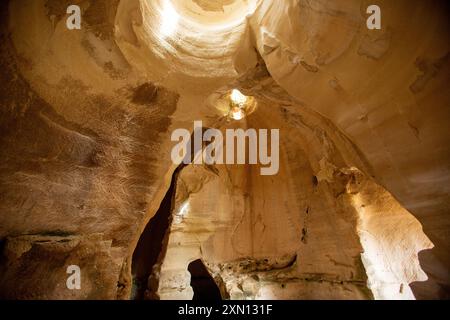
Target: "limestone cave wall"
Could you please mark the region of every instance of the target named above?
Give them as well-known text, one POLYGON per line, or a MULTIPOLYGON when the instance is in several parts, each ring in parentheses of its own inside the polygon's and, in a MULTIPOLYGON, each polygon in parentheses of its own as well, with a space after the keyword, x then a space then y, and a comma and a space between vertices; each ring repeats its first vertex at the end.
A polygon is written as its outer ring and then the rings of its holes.
POLYGON ((449 298, 450 231, 449 204, 450 161, 448 120, 450 115, 448 3, 444 0, 376 0, 382 11, 382 30, 368 30, 366 9, 372 2, 365 0, 210 0, 12 0, 0 2, 0 153, 0 299, 193 299, 195 286, 192 279, 209 284, 205 269, 214 280, 223 299, 439 299, 449 298), (261 176, 259 165, 178 165, 171 161, 171 132, 181 127, 193 132, 193 121, 202 121, 205 127, 219 129, 280 129, 280 164, 277 176, 261 176), (229 118, 229 92, 237 88, 255 104, 241 121, 229 118), (80 31, 66 28, 67 7, 73 3, 81 8, 82 24, 80 31), (68 265, 78 265, 82 273, 80 290, 67 290, 68 265), (148 248, 158 248, 149 259, 148 248))

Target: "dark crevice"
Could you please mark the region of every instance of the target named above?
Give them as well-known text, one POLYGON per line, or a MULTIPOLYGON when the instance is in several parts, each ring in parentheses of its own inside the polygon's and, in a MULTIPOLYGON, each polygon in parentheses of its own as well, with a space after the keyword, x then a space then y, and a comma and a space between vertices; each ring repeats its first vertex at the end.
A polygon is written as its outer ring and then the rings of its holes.
MULTIPOLYGON (((173 173, 170 186, 160 205, 159 209, 153 217, 149 221, 141 235, 132 257, 132 287, 131 300, 155 299, 159 299, 157 294, 158 284, 158 268, 164 260, 168 238, 168 234, 172 218, 172 212, 175 200, 177 179, 182 169, 191 163, 188 159, 193 159, 193 155, 200 150, 194 150, 194 132, 192 132, 190 140, 185 148, 191 152, 186 154, 186 159, 173 173)), ((205 128, 202 128, 203 135, 205 128)))
POLYGON ((193 288, 194 294, 193 301, 218 301, 222 300, 220 290, 216 283, 201 260, 199 259, 194 261, 189 264, 188 269, 191 275, 191 287, 193 288))
POLYGON ((164 238, 169 229, 176 187, 177 176, 184 165, 180 165, 174 172, 172 178, 170 186, 156 213, 150 220, 143 231, 133 254, 132 261, 132 271, 133 283, 131 299, 140 300, 145 298, 145 293, 148 288, 148 280, 155 265, 157 264, 159 256, 164 249, 164 238))

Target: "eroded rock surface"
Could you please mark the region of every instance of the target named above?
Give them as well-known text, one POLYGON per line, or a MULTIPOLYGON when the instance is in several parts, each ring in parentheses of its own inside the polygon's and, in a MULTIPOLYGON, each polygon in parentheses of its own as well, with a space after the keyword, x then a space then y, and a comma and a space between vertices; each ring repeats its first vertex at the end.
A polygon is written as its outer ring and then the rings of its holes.
POLYGON ((0 33, 0 143, 2 159, 0 166, 0 297, 11 299, 128 299, 136 296, 136 264, 152 268, 141 272, 142 298, 193 298, 189 264, 199 258, 214 279, 224 299, 378 299, 449 298, 449 136, 448 127, 450 94, 448 4, 444 1, 377 1, 383 12, 383 30, 368 31, 365 25, 367 0, 316 1, 296 0, 277 1, 191 0, 117 0, 37 1, 12 0, 1 2, 0 33), (179 127, 191 130, 196 119, 209 128, 280 129, 280 170, 276 176, 261 176, 259 165, 188 165, 177 170, 171 159, 171 132, 179 127), (137 262, 144 257, 138 249, 149 225, 163 209, 167 227, 145 245, 161 249, 150 264, 137 262), (229 92, 236 88, 256 102, 242 121, 229 119, 229 92), (65 23, 67 5, 76 4, 82 8, 82 30, 68 30, 65 23), (79 265, 82 273, 81 291, 70 291, 66 286, 68 265, 79 265))

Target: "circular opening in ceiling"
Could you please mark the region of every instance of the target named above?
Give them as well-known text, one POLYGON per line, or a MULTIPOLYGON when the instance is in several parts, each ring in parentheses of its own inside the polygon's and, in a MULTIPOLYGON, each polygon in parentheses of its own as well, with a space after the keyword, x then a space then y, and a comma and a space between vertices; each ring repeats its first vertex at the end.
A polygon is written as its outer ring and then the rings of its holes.
POLYGON ((167 1, 171 4, 177 13, 185 19, 204 25, 216 26, 229 25, 241 21, 249 14, 253 13, 256 7, 257 0, 162 0, 163 4, 167 1))
POLYGON ((255 111, 256 107, 256 101, 254 97, 249 96, 245 96, 242 92, 237 89, 233 89, 228 97, 229 101, 229 114, 228 114, 230 118, 237 121, 241 120, 251 113, 255 111))
POLYGON ((206 104, 214 108, 218 111, 221 116, 225 117, 230 120, 238 121, 248 117, 250 115, 257 110, 258 104, 257 99, 253 96, 248 96, 244 94, 239 90, 235 88, 231 90, 218 91, 211 95, 207 100, 206 104))

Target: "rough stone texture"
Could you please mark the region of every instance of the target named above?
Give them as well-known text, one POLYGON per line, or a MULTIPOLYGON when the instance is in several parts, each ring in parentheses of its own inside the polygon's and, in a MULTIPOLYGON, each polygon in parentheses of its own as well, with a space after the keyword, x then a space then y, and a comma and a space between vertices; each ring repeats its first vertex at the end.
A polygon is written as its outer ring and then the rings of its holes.
MULTIPOLYGON (((131 239, 139 232, 139 227, 163 178, 158 174, 162 163, 164 172, 169 170, 169 161, 155 161, 162 144, 160 137, 171 125, 170 115, 175 111, 178 95, 162 88, 144 104, 145 94, 143 88, 153 86, 145 79, 134 76, 110 37, 104 40, 92 33, 99 25, 91 25, 80 32, 70 33, 65 30, 65 20, 58 21, 52 26, 43 1, 12 1, 9 8, 10 26, 8 30, 8 6, 2 3, 1 92, 1 130, 2 162, 1 167, 0 238, 64 233, 84 239, 77 247, 90 252, 79 255, 74 251, 70 263, 82 265, 82 260, 96 255, 96 247, 99 255, 114 256, 115 261, 99 257, 94 266, 89 263, 84 270, 98 268, 99 277, 88 284, 87 280, 76 297, 65 292, 65 268, 67 245, 60 249, 58 240, 47 249, 46 245, 33 246, 30 256, 16 261, 7 261, 10 271, 2 274, 2 293, 9 298, 115 298, 121 269, 127 259, 131 239), (48 279, 46 264, 53 264, 53 258, 60 260, 58 276, 48 279), (24 278, 23 289, 10 291, 11 282, 24 278), (42 284, 27 286, 27 281, 47 283, 61 291, 52 291, 42 284), (18 271, 31 273, 29 277, 17 276, 18 271), (98 234, 103 240, 90 239, 91 234, 98 234), (41 47, 43 39, 47 39, 47 46, 41 47), (104 289, 94 289, 102 282, 104 289), (36 262, 29 262, 30 257, 36 257, 36 262), (20 271, 22 263, 27 268, 20 271), (41 266, 33 269, 33 263, 41 266)), ((51 9, 64 17, 66 6, 51 9)), ((103 10, 93 8, 93 15, 103 10)))
POLYGON ((84 236, 55 235, 49 234, 9 237, 5 241, 1 267, 2 279, 0 285, 2 289, 0 295, 2 299, 109 299, 116 299, 118 276, 121 270, 122 254, 120 248, 112 248, 112 241, 102 241, 102 235, 93 234, 84 236), (74 264, 78 265, 83 272, 81 278, 81 290, 67 290, 66 281, 69 275, 66 273, 67 267, 74 264))
MULTIPOLYGON (((261 176, 259 165, 228 165, 204 166, 192 165, 182 169, 177 185, 173 219, 169 235, 167 248, 157 273, 159 278, 158 292, 161 299, 192 298, 187 269, 188 263, 201 257, 219 283, 224 283, 223 292, 235 299, 365 299, 373 297, 383 299, 409 299, 415 297, 407 284, 427 279, 420 267, 417 254, 420 250, 431 248, 432 244, 422 232, 420 223, 395 200, 386 190, 356 168, 367 168, 355 146, 330 123, 317 114, 275 99, 257 96, 258 106, 256 111, 241 122, 227 122, 221 128, 282 128, 280 171, 276 176, 261 176), (396 233, 397 229, 409 231, 396 233)), ((277 91, 276 84, 265 79, 266 86, 272 86, 271 91, 277 91)))
POLYGON ((448 5, 445 0, 381 1, 383 30, 370 32, 365 26, 367 0, 322 1, 292 0, 236 1, 84 0, 70 1, 82 8, 82 30, 70 31, 64 26, 68 1, 38 0, 1 1, 0 34, 0 142, 2 161, 0 165, 0 297, 12 299, 128 299, 133 292, 132 255, 147 224, 156 213, 170 185, 175 166, 170 159, 172 129, 191 128, 194 120, 203 120, 205 126, 220 128, 281 128, 280 174, 272 177, 260 177, 258 166, 186 166, 178 174, 171 222, 151 285, 160 298, 192 298, 188 263, 201 258, 217 282, 224 297, 235 299, 281 298, 292 299, 449 298, 449 196, 449 48, 448 5), (228 121, 226 97, 233 87, 254 98, 257 105, 242 122, 228 121), (82 268, 82 290, 74 292, 65 287, 67 265, 76 264, 82 268), (176 12, 175 23, 163 29, 164 14, 176 12), (185 203, 189 205, 182 217, 178 214, 185 203))

